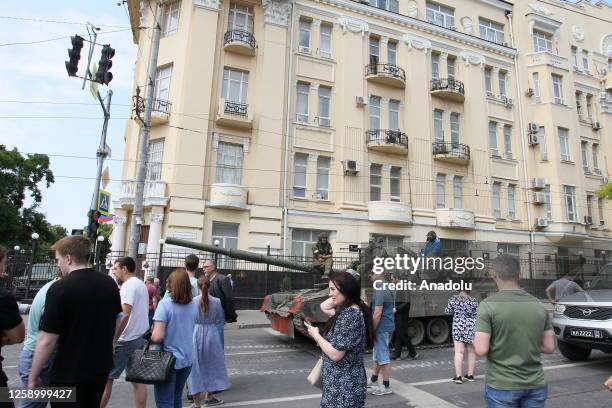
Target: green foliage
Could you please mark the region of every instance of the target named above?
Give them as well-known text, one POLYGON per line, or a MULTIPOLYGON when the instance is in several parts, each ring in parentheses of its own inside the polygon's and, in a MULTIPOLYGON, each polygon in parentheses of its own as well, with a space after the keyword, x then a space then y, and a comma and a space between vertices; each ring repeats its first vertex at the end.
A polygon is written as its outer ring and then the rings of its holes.
POLYGON ((612 199, 612 183, 607 183, 609 184, 604 185, 599 189, 596 192, 597 196, 600 198, 612 199))

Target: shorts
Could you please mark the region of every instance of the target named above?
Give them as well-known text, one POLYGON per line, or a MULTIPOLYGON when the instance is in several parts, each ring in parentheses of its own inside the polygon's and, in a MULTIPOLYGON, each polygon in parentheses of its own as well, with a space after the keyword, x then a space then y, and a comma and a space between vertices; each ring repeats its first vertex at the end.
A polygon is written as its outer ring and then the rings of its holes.
POLYGON ((391 332, 377 332, 373 350, 373 359, 377 364, 382 365, 389 364, 391 360, 390 357, 389 343, 391 335, 391 332))
POLYGON ((113 368, 110 373, 108 378, 114 380, 118 379, 126 368, 129 358, 135 350, 144 348, 145 343, 145 339, 141 337, 130 341, 122 342, 118 342, 115 348, 115 352, 113 362, 113 368))

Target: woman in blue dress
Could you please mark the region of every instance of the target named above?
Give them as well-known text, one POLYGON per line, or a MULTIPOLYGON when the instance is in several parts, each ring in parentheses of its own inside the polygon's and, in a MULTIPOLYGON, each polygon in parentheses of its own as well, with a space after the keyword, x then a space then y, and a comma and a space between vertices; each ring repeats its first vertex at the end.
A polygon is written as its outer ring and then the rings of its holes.
POLYGON ((332 275, 329 282, 330 298, 321 304, 322 311, 331 317, 320 334, 319 328, 310 325, 307 321, 308 332, 323 352, 323 362, 321 374, 322 390, 321 408, 360 408, 365 406, 367 382, 363 358, 365 348, 373 346, 375 333, 370 309, 360 298, 360 283, 354 276, 347 272, 340 272, 332 275))
POLYGON ((477 314, 478 302, 465 291, 461 291, 458 295, 453 296, 449 301, 445 311, 446 314, 453 314, 452 336, 454 343, 455 354, 454 358, 455 372, 455 377, 451 380, 459 385, 466 380, 472 382, 474 381, 474 374, 476 359, 475 350, 473 344, 475 335, 474 330, 477 314), (467 373, 462 379, 462 372, 464 356, 467 352, 467 373))
POLYGON ((204 406, 211 406, 223 404, 222 400, 215 397, 211 392, 227 390, 230 386, 226 368, 224 352, 217 325, 225 321, 220 299, 209 295, 210 280, 206 277, 201 277, 198 282, 201 294, 193 300, 199 305, 199 313, 197 317, 193 335, 194 360, 191 372, 187 381, 188 387, 194 398, 194 407, 201 407, 202 393, 204 393, 204 406))

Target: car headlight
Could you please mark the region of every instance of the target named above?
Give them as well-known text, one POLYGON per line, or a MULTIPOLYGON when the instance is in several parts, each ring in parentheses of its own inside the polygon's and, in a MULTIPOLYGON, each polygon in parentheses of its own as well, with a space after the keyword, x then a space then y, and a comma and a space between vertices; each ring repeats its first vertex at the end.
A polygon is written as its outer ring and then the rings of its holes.
POLYGON ((555 313, 562 314, 563 314, 566 309, 566 306, 561 304, 557 304, 556 306, 555 304, 555 310, 554 308, 555 313))

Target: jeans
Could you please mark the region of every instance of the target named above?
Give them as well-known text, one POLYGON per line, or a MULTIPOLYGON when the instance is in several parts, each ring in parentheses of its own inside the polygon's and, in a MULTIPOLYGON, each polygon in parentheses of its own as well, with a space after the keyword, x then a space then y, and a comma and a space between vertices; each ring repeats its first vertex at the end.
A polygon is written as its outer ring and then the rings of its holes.
POLYGON ((191 370, 191 366, 176 370, 173 368, 170 373, 167 381, 164 383, 154 385, 154 395, 157 408, 182 408, 182 393, 191 370))
POLYGON ((517 390, 499 390, 486 385, 485 388, 485 400, 488 408, 544 408, 548 393, 548 385, 535 389, 517 390))
MULTIPOLYGON (((20 355, 18 366, 18 370, 22 383, 23 387, 27 389, 28 385, 28 378, 31 370, 33 359, 33 354, 30 350, 23 349, 20 355)), ((50 368, 53 358, 49 358, 51 359, 46 363, 41 372, 40 377, 42 383, 41 386, 48 387, 50 383, 50 368)), ((34 401, 28 400, 21 400, 19 404, 19 408, 42 408, 47 406, 47 402, 34 401)))

